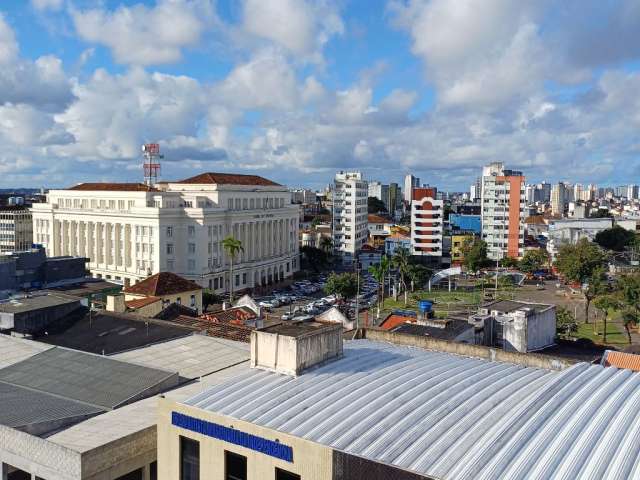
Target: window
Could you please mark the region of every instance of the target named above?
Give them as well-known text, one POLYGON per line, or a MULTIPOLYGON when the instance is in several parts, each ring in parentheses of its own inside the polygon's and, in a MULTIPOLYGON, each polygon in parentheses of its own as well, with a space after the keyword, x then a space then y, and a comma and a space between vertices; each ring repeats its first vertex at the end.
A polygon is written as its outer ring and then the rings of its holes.
POLYGON ((170 238, 171 237, 173 236, 173 227, 171 226, 167 226, 166 229, 166 236, 170 238))
POLYGON ((191 272, 195 271, 195 260, 193 259, 189 259, 188 262, 188 270, 191 272))
POLYGON ((237 275, 235 277, 235 286, 239 286, 240 284, 240 277, 241 276, 237 275))
POLYGON ((180 436, 180 480, 199 480, 200 467, 199 462, 200 458, 199 443, 197 441, 180 436))
POLYGON ((124 210, 125 208, 125 201, 123 200, 118 200, 118 209, 120 210, 124 210))
POLYGON ((195 295, 191 295, 190 298, 190 305, 192 308, 196 306, 196 299, 195 295))
POLYGON ((247 275, 248 274, 244 273, 242 275, 242 283, 245 284, 247 283, 247 275))
POLYGON ((167 271, 173 271, 174 269, 174 260, 170 259, 172 260, 167 260, 167 271))
POLYGON ((191 237, 195 236, 195 226, 188 226, 188 236, 191 237))
POLYGON ((166 253, 170 255, 172 255, 174 252, 174 247, 172 243, 168 243, 166 246, 166 253))
POLYGON ((242 204, 243 202, 243 210, 246 210, 248 207, 248 201, 247 199, 243 199, 242 204))
POLYGON ((191 254, 195 254, 196 250, 196 244, 194 243, 189 243, 188 246, 188 253, 191 254))
POLYGON ((218 277, 214 278, 214 289, 218 289, 219 287, 218 282, 218 278, 216 278, 218 277))
POLYGON ((247 480, 247 461, 246 457, 225 450, 225 480, 247 480))
POLYGON ((281 468, 276 468, 275 471, 275 479, 278 480, 299 480, 301 479, 300 475, 289 472, 285 470, 279 469, 281 468))
POLYGON ((255 207, 255 203, 254 199, 250 199, 250 209, 254 209, 255 207))
POLYGON ((213 226, 212 228, 212 226, 208 226, 208 236, 211 237, 212 237, 213 226))
POLYGON ((235 210, 240 210, 241 208, 241 199, 235 199, 235 210))
POLYGON ((176 302, 178 305, 181 305, 181 297, 177 297, 176 302))
POLYGON ((228 199, 228 209, 232 210, 233 208, 233 199, 228 199))

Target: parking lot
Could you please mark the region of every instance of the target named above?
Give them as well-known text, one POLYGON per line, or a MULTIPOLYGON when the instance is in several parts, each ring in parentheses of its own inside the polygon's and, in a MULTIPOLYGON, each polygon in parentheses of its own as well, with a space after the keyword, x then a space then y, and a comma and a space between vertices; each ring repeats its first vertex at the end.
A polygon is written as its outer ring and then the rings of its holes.
MULTIPOLYGON (((347 303, 337 298, 333 295, 327 295, 324 290, 326 283, 327 275, 321 275, 314 279, 294 282, 290 287, 274 291, 271 295, 255 298, 265 313, 265 326, 291 320, 310 320, 333 306, 337 306, 345 314, 350 318, 354 318, 356 306, 355 298, 347 303)), ((378 284, 367 271, 360 275, 360 294, 358 298, 358 306, 360 312, 374 306, 377 300, 378 284)))

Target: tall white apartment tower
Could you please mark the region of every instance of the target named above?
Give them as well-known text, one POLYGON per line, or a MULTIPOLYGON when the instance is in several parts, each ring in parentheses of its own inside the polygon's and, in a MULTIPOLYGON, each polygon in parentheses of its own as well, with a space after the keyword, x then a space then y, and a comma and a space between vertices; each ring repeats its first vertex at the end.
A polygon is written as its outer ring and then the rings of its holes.
POLYGON ((345 172, 341 171, 335 175, 333 193, 333 221, 332 226, 334 251, 342 257, 343 263, 350 264, 355 260, 355 256, 365 243, 368 235, 368 218, 367 207, 368 185, 360 172, 345 172))
POLYGON ((521 172, 505 169, 503 163, 495 162, 483 168, 481 202, 482 237, 487 244, 488 256, 495 261, 506 257, 519 258, 524 254, 524 216, 525 204, 524 177, 521 172))
POLYGON ((420 179, 410 174, 406 174, 404 181, 404 200, 408 203, 412 203, 412 194, 413 188, 420 186, 420 179))

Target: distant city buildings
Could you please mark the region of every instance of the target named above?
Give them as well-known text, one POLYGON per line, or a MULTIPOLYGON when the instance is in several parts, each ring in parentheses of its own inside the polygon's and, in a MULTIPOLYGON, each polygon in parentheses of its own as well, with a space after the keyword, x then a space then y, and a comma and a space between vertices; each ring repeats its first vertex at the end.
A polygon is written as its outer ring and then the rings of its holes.
POLYGON ((525 204, 524 177, 522 172, 505 169, 503 163, 495 162, 483 168, 481 206, 482 236, 487 244, 488 256, 495 261, 506 257, 519 258, 524 254, 524 210, 525 204))
POLYGON ((404 199, 407 203, 411 203, 412 199, 412 192, 413 188, 420 186, 420 179, 410 174, 406 174, 404 181, 404 199))
POLYGON ((342 257, 343 263, 350 264, 355 260, 355 256, 366 242, 368 233, 368 185, 360 172, 341 172, 336 173, 332 195, 333 207, 333 241, 334 251, 342 257))
POLYGON ((14 204, 13 205, 0 207, 0 252, 17 252, 26 250, 31 248, 33 243, 33 221, 31 211, 22 204, 14 204))

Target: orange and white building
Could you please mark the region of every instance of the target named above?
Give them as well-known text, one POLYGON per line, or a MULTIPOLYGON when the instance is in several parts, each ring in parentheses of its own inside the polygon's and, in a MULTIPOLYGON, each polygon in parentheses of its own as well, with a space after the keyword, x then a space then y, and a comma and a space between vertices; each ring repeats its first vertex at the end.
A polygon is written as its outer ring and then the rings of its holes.
POLYGON ((411 214, 411 251, 412 255, 433 257, 442 257, 443 235, 443 219, 444 201, 437 199, 437 189, 434 187, 416 187, 412 189, 411 214))
POLYGON ((497 260, 507 257, 518 258, 522 257, 524 250, 525 227, 524 223, 525 207, 525 195, 524 184, 525 178, 520 171, 506 170, 501 162, 495 162, 483 168, 481 195, 481 208, 482 238, 487 244, 487 254, 490 259, 497 260))

